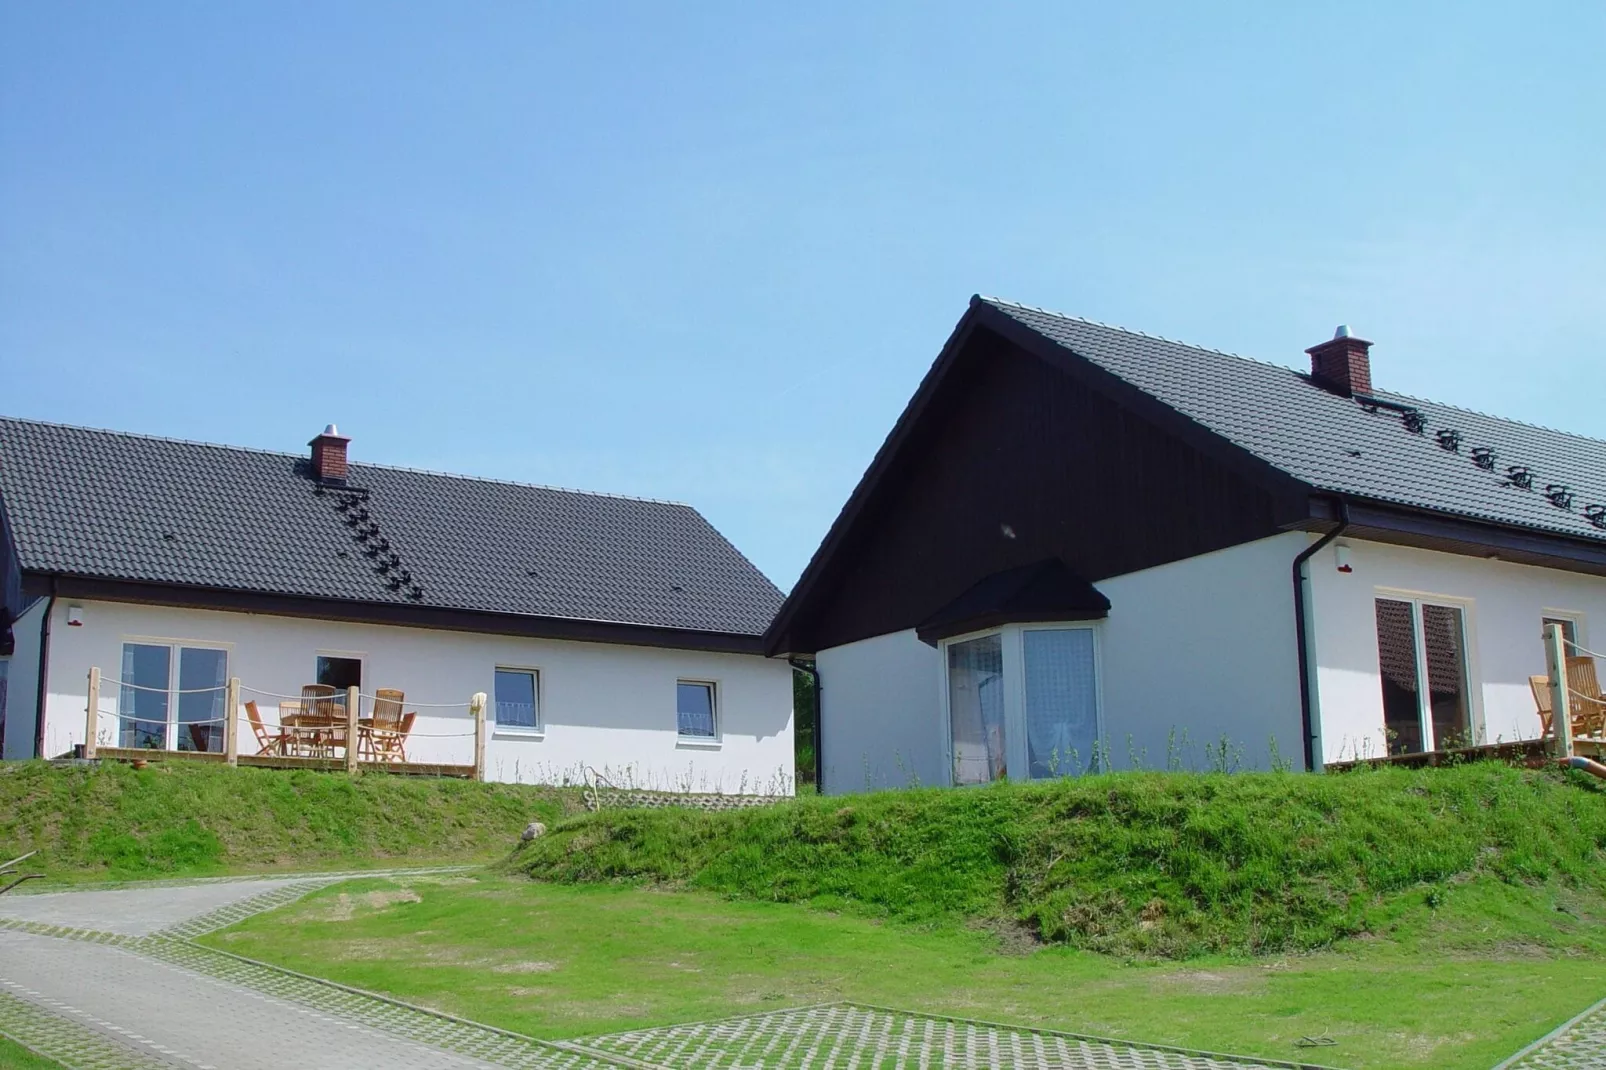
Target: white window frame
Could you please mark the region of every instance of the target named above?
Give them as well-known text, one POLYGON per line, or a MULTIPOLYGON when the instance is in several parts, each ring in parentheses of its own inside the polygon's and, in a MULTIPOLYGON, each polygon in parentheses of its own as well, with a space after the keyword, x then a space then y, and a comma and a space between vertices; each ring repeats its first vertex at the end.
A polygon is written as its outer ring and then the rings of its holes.
POLYGON ((119 747, 123 746, 123 712, 121 708, 122 681, 121 674, 123 645, 166 646, 169 652, 168 673, 169 680, 167 717, 163 740, 163 751, 177 751, 178 732, 180 723, 177 719, 180 694, 179 671, 179 652, 183 647, 223 651, 225 656, 225 680, 231 678, 234 666, 235 643, 175 637, 126 635, 121 638, 118 648, 118 671, 114 682, 118 695, 112 746, 119 747))
MULTIPOLYGON (((1482 676, 1478 653, 1475 599, 1397 588, 1376 587, 1374 591, 1374 614, 1376 598, 1411 603, 1416 660, 1418 668, 1418 715, 1424 750, 1429 753, 1437 749, 1438 741, 1433 730, 1428 690, 1424 685, 1428 666, 1422 610, 1424 605, 1458 609, 1462 612, 1464 669, 1466 678, 1468 719, 1471 738, 1468 745, 1482 745, 1486 740, 1486 726, 1484 718, 1482 676)), ((1374 616, 1372 647, 1376 654, 1378 639, 1374 616)), ((1381 689, 1381 666, 1379 666, 1379 685, 1381 689)), ((1380 697, 1379 716, 1383 714, 1380 697)))
MULTIPOLYGON (((1590 648, 1589 638, 1587 632, 1587 616, 1583 611, 1543 608, 1540 613, 1542 629, 1544 620, 1566 620, 1573 624, 1576 644, 1581 648, 1590 648)), ((1568 656, 1577 652, 1571 651, 1564 651, 1568 656)))
POLYGON ((709 749, 719 749, 723 742, 723 721, 720 683, 717 679, 693 677, 678 677, 675 682, 676 686, 674 712, 677 747, 709 749), (712 736, 689 736, 681 734, 679 725, 678 702, 678 689, 681 684, 707 687, 709 690, 714 732, 712 736))
POLYGON ((497 664, 493 670, 490 704, 493 712, 496 708, 495 674, 499 672, 528 674, 533 677, 533 693, 535 708, 535 726, 505 725, 497 718, 493 718, 492 735, 497 738, 514 738, 539 741, 545 738, 546 724, 544 717, 543 673, 540 667, 527 665, 497 664))
POLYGON ((1095 739, 1099 750, 1108 757, 1104 697, 1103 630, 1098 619, 1006 625, 957 635, 939 641, 939 686, 944 740, 943 746, 949 784, 954 787, 954 762, 948 646, 996 635, 1000 637, 1003 663, 1004 697, 1005 763, 1007 770, 1025 770, 1023 777, 1006 774, 1005 779, 1030 782, 1029 750, 1026 738, 1024 633, 1031 631, 1085 630, 1091 632, 1093 643, 1095 722, 1095 739))
MULTIPOLYGON (((311 678, 315 680, 317 675, 317 658, 335 658, 358 661, 359 665, 359 678, 365 683, 359 686, 359 691, 364 686, 373 687, 369 672, 368 656, 366 652, 329 649, 318 649, 314 651, 311 678)), ((345 692, 341 691, 339 695, 343 696, 345 692)))

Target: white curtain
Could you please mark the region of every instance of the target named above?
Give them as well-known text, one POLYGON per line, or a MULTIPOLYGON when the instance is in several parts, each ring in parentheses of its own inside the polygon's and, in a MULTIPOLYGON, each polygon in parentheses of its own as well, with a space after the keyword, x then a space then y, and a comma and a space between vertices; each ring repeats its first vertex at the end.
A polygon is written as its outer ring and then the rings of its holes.
POLYGON ((1094 645, 1092 629, 1028 629, 1022 634, 1025 666, 1025 708, 1030 776, 1036 778, 1079 774, 1092 769, 1097 738, 1094 645))

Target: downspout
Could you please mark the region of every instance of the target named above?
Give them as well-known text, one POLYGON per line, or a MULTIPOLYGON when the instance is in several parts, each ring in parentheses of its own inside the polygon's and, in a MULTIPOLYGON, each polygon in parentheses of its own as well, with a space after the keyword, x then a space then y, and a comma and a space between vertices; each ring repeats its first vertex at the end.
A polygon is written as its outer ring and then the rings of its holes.
POLYGON ((810 676, 813 682, 814 705, 813 716, 814 750, 814 781, 817 793, 823 794, 823 749, 822 745, 823 693, 820 675, 815 664, 790 655, 788 661, 793 668, 810 676))
POLYGON ((42 618, 40 634, 40 646, 36 679, 37 688, 35 736, 33 754, 35 758, 44 758, 46 704, 48 692, 48 665, 52 615, 57 598, 58 578, 53 574, 50 579, 50 593, 42 618))
POLYGON ((1336 498, 1338 524, 1318 540, 1301 551, 1292 561, 1292 575, 1296 629, 1297 656, 1303 733, 1303 752, 1306 771, 1315 771, 1315 733, 1309 646, 1306 624, 1305 564, 1309 559, 1336 539, 1348 528, 1350 522, 1347 504, 1342 498, 1336 498))

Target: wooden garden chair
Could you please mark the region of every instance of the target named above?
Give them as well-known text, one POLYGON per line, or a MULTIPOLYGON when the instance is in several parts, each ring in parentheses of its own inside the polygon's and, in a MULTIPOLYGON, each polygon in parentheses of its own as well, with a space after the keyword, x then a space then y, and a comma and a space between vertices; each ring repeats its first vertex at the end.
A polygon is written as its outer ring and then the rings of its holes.
POLYGON ((404 692, 398 689, 380 688, 375 690, 371 717, 360 729, 361 737, 359 753, 365 752, 376 761, 405 761, 405 746, 406 732, 410 730, 412 715, 403 714, 404 692))
MULTIPOLYGON (((1606 702, 1599 698, 1600 692, 1595 679, 1595 669, 1591 659, 1568 657, 1568 684, 1573 738, 1601 735, 1606 729, 1602 722, 1606 714, 1606 702), (1589 662, 1587 669, 1574 663, 1589 662), (1592 694, 1598 697, 1593 700, 1587 697, 1592 694)), ((1548 677, 1540 674, 1529 676, 1530 685, 1542 724, 1542 736, 1553 736, 1554 712, 1548 677)))
POLYGON ((316 756, 331 756, 337 744, 344 736, 344 721, 336 695, 336 690, 332 685, 308 684, 301 687, 301 713, 293 730, 298 749, 304 749, 316 756))
POLYGON ((288 732, 283 726, 271 730, 263 721, 256 700, 251 700, 244 704, 248 718, 258 746, 258 755, 284 755, 288 732))
POLYGON ((1594 659, 1587 656, 1568 656, 1566 660, 1574 727, 1574 737, 1588 737, 1597 738, 1606 733, 1606 698, 1602 694, 1594 659))

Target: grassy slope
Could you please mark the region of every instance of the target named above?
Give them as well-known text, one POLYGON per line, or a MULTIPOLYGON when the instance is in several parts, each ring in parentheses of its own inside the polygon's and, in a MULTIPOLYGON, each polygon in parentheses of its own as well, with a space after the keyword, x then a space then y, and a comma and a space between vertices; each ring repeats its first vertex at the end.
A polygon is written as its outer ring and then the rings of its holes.
POLYGON ((509 876, 422 882, 359 880, 205 939, 216 946, 526 1033, 555 1038, 712 1018, 840 999, 1287 1059, 1307 1058, 1356 1070, 1421 1067, 1484 1070, 1592 1002, 1606 986, 1606 927, 1561 892, 1568 914, 1525 889, 1492 879, 1451 885, 1433 909, 1420 902, 1399 908, 1384 923, 1391 938, 1350 941, 1340 950, 1266 958, 1206 956, 1183 962, 1131 962, 1062 946, 1026 951, 989 931, 955 924, 911 925, 796 906, 619 885, 537 885, 509 876), (1311 1051, 1295 1046, 1300 1037, 1325 1034, 1338 1045, 1311 1051))
POLYGON ((711 814, 684 810, 612 811, 567 822, 533 845, 519 863, 534 878, 565 882, 645 879, 757 899, 814 902, 908 919, 1005 918, 1026 923, 1044 940, 1105 952, 1176 957, 1210 953, 1266 953, 1317 948, 1372 929, 1401 903, 1443 899, 1457 883, 1486 880, 1520 889, 1548 882, 1596 910, 1606 900, 1606 785, 1580 775, 1483 764, 1436 770, 1385 770, 1337 776, 1124 774, 962 791, 939 789, 806 799, 767 809, 711 814))
POLYGON ((430 860, 472 861, 502 855, 528 820, 555 821, 579 808, 574 792, 453 780, 246 769, 174 762, 136 770, 115 762, 93 769, 58 769, 41 762, 0 766, 0 854, 8 858, 36 848, 41 852, 31 863, 54 878, 171 876, 318 866, 356 867, 430 860))

